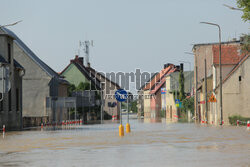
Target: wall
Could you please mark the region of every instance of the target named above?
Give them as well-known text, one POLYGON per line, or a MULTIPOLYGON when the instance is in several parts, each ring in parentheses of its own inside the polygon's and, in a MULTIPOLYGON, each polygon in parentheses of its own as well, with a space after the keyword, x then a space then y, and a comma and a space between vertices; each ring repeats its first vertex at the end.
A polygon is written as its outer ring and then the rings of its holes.
POLYGON ((19 75, 19 71, 15 68, 14 69, 13 49, 13 43, 12 38, 11 38, 4 36, 0 36, 0 42, 1 40, 0 47, 0 53, 8 62, 8 42, 11 46, 10 55, 11 55, 10 64, 10 76, 11 88, 9 92, 4 94, 3 95, 3 101, 1 102, 3 106, 3 110, 1 111, 0 112, 0 127, 1 129, 4 124, 6 126, 6 130, 21 130, 22 128, 22 79, 19 75), (9 98, 11 98, 11 107, 9 103, 9 102, 9 98), (15 96, 17 95, 17 91, 18 91, 19 97, 15 96), (17 106, 17 101, 18 99, 19 106, 17 106))
POLYGON ((179 120, 177 119, 178 117, 177 108, 175 104, 174 95, 173 93, 170 93, 171 89, 171 87, 174 87, 170 84, 173 83, 172 78, 171 80, 171 76, 167 76, 166 79, 166 91, 167 89, 166 98, 166 120, 169 121, 175 121, 179 120))
POLYGON ((17 44, 14 44, 14 57, 25 69, 25 75, 23 78, 23 117, 48 117, 48 115, 46 112, 46 99, 49 95, 50 88, 49 87, 49 83, 51 79, 51 77, 34 62, 17 44))
POLYGON ((114 95, 117 89, 117 86, 110 81, 106 79, 102 76, 100 74, 96 74, 97 79, 101 81, 101 83, 105 83, 105 89, 103 93, 103 98, 105 102, 104 104, 103 111, 104 111, 110 115, 110 116, 115 115, 116 115, 118 119, 119 118, 120 112, 120 105, 115 98, 111 99, 106 98, 106 95, 114 95), (110 107, 109 108, 108 103, 114 103, 118 104, 114 107, 110 107))
MULTIPOLYGON (((248 56, 248 58, 224 83, 222 88, 223 98, 223 119, 225 124, 229 124, 229 120, 228 117, 234 115, 240 115, 244 117, 250 117, 250 95, 249 97, 250 91, 250 84, 249 86, 250 80, 250 59, 248 56), (240 82, 239 80, 239 76, 241 76, 242 80, 240 82)), ((220 98, 219 93, 220 89, 218 88, 216 91, 216 95, 217 99, 218 99, 220 98)), ((218 100, 217 107, 219 110, 219 100, 218 100)), ((218 120, 220 120, 220 112, 218 115, 218 120)))
POLYGON ((75 85, 76 87, 82 82, 84 83, 85 82, 89 83, 89 80, 87 79, 86 78, 76 66, 73 63, 69 65, 69 66, 61 75, 65 77, 64 79, 68 81, 70 83, 75 85))
POLYGON ((150 98, 147 98, 150 96, 149 92, 150 92, 148 89, 146 92, 145 90, 143 95, 144 101, 144 118, 151 118, 151 113, 150 102, 150 98))

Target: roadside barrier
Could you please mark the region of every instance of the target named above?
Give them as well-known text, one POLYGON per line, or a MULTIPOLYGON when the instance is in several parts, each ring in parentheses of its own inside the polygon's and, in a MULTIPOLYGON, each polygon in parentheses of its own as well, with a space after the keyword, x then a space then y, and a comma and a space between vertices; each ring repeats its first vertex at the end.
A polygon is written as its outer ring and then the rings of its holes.
POLYGON ((126 133, 130 133, 131 132, 130 128, 130 124, 128 122, 126 125, 126 133))
POLYGON ((119 129, 119 136, 122 137, 124 136, 124 128, 122 124, 120 124, 119 129))
POLYGON ((117 115, 112 115, 112 120, 118 120, 117 117, 117 115))
POLYGON ((3 125, 3 135, 5 132, 5 125, 3 125))
POLYGON ((250 121, 247 121, 247 130, 250 130, 250 121))

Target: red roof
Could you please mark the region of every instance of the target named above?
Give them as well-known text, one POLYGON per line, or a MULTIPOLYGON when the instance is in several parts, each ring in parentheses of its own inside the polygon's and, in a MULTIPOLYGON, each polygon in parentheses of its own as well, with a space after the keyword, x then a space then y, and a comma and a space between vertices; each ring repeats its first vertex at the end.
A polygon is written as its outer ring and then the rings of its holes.
MULTIPOLYGON (((162 77, 164 78, 161 78, 160 82, 158 83, 152 91, 150 91, 150 94, 155 94, 162 86, 162 84, 163 86, 166 81, 166 76, 162 77)), ((165 75, 170 74, 178 70, 176 67, 174 68, 173 68, 166 73, 165 75)))
POLYGON ((154 88, 155 84, 161 80, 172 68, 174 68, 176 67, 172 64, 167 67, 168 68, 163 69, 157 74, 153 77, 149 83, 147 83, 143 89, 144 90, 149 90, 153 88, 154 88))
MULTIPOLYGON (((248 59, 249 56, 250 58, 250 55, 246 55, 238 64, 238 66, 237 64, 234 68, 226 77, 222 82, 223 84, 229 79, 227 78, 231 78, 229 77, 232 76, 235 71, 248 59)), ((218 89, 218 86, 217 87, 218 89)))
MULTIPOLYGON (((221 63, 224 65, 234 65, 238 64, 241 59, 242 59, 244 55, 242 53, 241 55, 238 53, 239 45, 221 45, 221 63)), ((219 45, 214 45, 212 46, 213 56, 213 64, 219 64, 219 45)))

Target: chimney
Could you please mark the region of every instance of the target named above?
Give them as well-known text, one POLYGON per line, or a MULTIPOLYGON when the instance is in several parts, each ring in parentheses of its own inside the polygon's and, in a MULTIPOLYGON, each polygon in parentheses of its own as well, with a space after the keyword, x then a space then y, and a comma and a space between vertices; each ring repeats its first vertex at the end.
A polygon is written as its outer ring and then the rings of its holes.
POLYGON ((170 66, 171 65, 173 64, 169 63, 166 63, 168 64, 164 64, 164 69, 170 66))
POLYGON ((180 71, 184 71, 183 67, 183 63, 180 63, 180 71))
POLYGON ((70 61, 72 62, 76 62, 80 64, 81 65, 83 65, 84 61, 83 57, 79 57, 78 55, 75 55, 75 59, 70 61))
POLYGON ((85 65, 83 64, 84 62, 84 58, 83 57, 79 57, 78 60, 78 61, 81 65, 85 65))

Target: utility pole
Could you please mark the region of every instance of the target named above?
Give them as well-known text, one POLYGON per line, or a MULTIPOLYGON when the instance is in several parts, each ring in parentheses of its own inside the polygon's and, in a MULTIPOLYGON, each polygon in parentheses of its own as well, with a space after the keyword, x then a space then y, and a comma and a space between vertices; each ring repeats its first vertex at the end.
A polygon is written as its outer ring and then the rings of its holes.
POLYGON ((197 65, 195 65, 195 71, 196 77, 195 81, 196 79, 195 88, 195 98, 196 96, 195 102, 196 100, 195 104, 196 108, 195 114, 195 118, 197 121, 197 116, 199 116, 198 111, 198 92, 197 94, 198 88, 198 81, 196 80, 198 80, 197 65))
POLYGON ((94 44, 93 46, 93 40, 89 41, 90 40, 87 40, 83 42, 80 41, 79 44, 80 48, 82 46, 85 48, 83 49, 85 53, 86 64, 85 64, 87 67, 90 66, 89 55, 89 47, 92 46, 93 48, 94 44))
POLYGON ((220 86, 219 84, 220 88, 220 108, 221 118, 220 125, 223 125, 223 112, 222 97, 222 73, 221 58, 221 29, 219 25, 214 23, 205 22, 201 22, 199 23, 213 25, 213 26, 217 26, 219 31, 219 75, 220 73, 219 77, 220 83, 219 81, 220 86))
POLYGON ((208 119, 208 113, 207 108, 208 110, 207 105, 207 73, 206 62, 206 58, 204 59, 205 73, 205 120, 207 123, 208 119))

